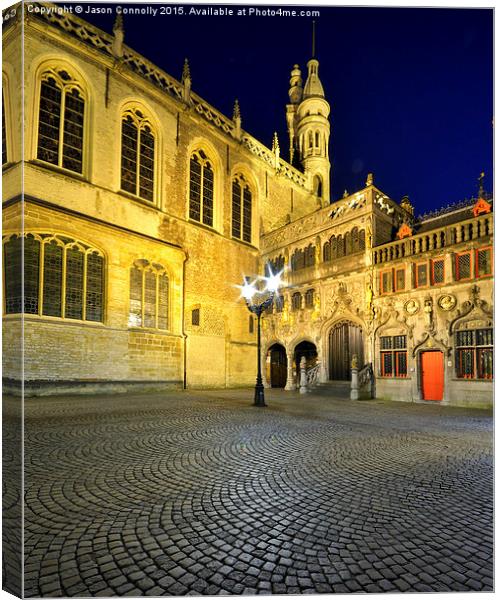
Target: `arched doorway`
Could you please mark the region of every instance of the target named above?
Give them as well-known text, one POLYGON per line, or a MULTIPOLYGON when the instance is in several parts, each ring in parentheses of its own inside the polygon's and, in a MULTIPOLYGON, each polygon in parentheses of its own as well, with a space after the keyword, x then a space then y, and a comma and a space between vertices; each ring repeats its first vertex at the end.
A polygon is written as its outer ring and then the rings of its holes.
POLYGON ((306 370, 312 367, 316 364, 318 353, 315 345, 311 342, 307 341, 303 341, 295 347, 294 356, 294 361, 295 371, 298 377, 300 370, 300 362, 303 356, 306 358, 306 370))
POLYGON ((270 347, 268 351, 266 365, 267 369, 267 378, 270 383, 271 387, 278 388, 283 388, 286 386, 287 378, 287 357, 285 348, 279 344, 275 344, 270 347))
POLYGON ((329 380, 351 380, 351 362, 353 353, 358 355, 358 363, 361 367, 364 363, 364 353, 363 332, 361 327, 350 321, 344 320, 335 324, 330 331, 329 336, 329 380))

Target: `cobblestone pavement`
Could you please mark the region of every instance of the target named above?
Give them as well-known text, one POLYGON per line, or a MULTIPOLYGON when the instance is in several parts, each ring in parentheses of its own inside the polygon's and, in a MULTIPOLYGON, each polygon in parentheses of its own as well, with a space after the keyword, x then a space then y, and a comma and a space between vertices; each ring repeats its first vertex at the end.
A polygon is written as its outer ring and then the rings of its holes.
POLYGON ((26 402, 25 579, 27 596, 198 595, 276 593, 318 593, 492 590, 492 412, 427 405, 371 401, 361 402, 268 390, 268 408, 253 408, 251 390, 121 396, 32 399, 26 402))

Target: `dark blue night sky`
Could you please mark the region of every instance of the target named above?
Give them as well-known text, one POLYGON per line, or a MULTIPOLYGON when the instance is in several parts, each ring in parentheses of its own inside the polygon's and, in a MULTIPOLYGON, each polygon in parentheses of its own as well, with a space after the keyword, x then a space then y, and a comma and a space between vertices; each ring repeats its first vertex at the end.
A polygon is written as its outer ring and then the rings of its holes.
MULTIPOLYGON (((479 172, 486 171, 485 188, 491 192, 493 177, 493 11, 484 9, 370 8, 313 6, 308 3, 306 10, 318 9, 316 55, 320 62, 320 75, 331 110, 332 201, 340 198, 345 188, 350 192, 363 187, 368 172, 374 172, 375 184, 396 200, 408 193, 417 214, 476 195, 479 172)), ((239 98, 244 129, 270 147, 274 130, 278 131, 283 157, 288 160, 285 106, 288 100, 289 74, 294 63, 299 63, 305 76, 306 62, 311 56, 311 17, 241 17, 147 16, 125 16, 125 43, 180 80, 184 58, 189 57, 194 90, 226 115, 231 116, 234 99, 239 98)), ((114 18, 110 15, 85 15, 86 19, 111 33, 114 18)))

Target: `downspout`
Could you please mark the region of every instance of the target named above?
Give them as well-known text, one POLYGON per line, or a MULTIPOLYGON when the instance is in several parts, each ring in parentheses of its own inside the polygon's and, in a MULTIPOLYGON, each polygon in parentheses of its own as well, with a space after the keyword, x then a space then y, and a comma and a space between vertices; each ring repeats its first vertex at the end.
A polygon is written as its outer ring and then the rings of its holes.
POLYGON ((183 389, 187 389, 187 335, 185 327, 185 313, 186 291, 185 278, 186 280, 186 264, 189 259, 189 254, 185 251, 185 256, 183 262, 182 284, 183 288, 182 310, 181 311, 182 325, 183 347, 183 389))

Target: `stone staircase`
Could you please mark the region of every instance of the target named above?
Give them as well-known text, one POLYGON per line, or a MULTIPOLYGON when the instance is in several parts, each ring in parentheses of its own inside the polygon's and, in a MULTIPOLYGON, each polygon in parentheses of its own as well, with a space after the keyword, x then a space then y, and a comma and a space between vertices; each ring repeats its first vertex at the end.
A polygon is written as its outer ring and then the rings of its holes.
POLYGON ((317 395, 325 397, 336 397, 334 398, 349 400, 350 398, 350 391, 351 381, 327 381, 329 382, 319 383, 311 392, 311 394, 317 395))

